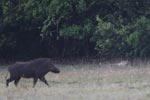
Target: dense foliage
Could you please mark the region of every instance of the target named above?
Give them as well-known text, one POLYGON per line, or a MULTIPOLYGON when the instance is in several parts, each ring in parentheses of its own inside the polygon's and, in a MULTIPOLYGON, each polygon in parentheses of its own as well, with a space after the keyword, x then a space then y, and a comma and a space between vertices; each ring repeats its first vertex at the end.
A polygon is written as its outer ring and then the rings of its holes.
POLYGON ((1 0, 0 3, 0 58, 5 59, 23 58, 46 57, 132 57, 149 57, 150 55, 150 4, 149 0, 1 0))

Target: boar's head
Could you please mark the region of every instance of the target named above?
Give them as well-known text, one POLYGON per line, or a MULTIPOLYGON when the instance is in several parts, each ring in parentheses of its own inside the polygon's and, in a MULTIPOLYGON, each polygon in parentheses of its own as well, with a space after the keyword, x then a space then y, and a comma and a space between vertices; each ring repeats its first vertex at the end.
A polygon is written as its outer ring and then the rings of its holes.
POLYGON ((49 64, 49 71, 50 71, 54 73, 60 73, 60 70, 52 64, 49 64))

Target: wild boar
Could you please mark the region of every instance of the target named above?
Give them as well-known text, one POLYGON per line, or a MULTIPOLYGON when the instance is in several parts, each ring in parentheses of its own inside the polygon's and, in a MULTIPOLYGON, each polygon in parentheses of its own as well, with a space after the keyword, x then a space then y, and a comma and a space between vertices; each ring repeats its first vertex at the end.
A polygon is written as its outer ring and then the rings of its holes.
MULTIPOLYGON (((48 58, 38 58, 40 59, 35 59, 30 61, 22 62, 17 62, 14 64, 9 66, 8 68, 8 72, 7 74, 8 76, 8 73, 10 73, 10 77, 6 80, 6 84, 7 88, 9 86, 9 82, 15 81, 14 82, 14 83, 16 87, 18 83, 21 78, 21 77, 26 78, 33 78, 33 86, 34 88, 36 84, 38 79, 39 79, 43 82, 48 86, 49 86, 49 85, 44 76, 49 72, 52 71, 50 72, 56 73, 60 73, 60 70, 52 64, 50 59, 48 58)), ((7 77, 6 75, 6 79, 7 77)))

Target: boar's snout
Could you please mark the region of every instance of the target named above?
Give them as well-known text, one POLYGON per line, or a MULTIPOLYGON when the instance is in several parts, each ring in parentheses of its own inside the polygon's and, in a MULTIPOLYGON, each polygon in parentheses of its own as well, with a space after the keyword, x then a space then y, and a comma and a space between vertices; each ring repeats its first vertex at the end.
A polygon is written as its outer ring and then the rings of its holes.
POLYGON ((60 70, 58 68, 54 67, 50 68, 50 71, 54 73, 60 73, 60 70))
POLYGON ((60 73, 60 70, 58 69, 52 72, 56 73, 60 73))

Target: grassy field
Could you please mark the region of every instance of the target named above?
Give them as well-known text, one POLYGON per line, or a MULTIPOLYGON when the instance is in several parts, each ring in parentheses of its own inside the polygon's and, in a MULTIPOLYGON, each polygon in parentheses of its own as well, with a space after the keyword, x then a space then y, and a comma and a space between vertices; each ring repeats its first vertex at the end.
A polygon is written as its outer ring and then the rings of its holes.
POLYGON ((13 81, 7 89, 5 86, 5 81, 6 69, 4 68, 0 70, 0 100, 150 100, 150 69, 149 65, 146 65, 142 64, 139 66, 110 66, 110 64, 95 64, 91 63, 93 64, 77 64, 67 65, 63 64, 63 65, 60 64, 56 65, 60 68, 61 72, 60 74, 47 73, 46 78, 50 85, 49 89, 43 82, 38 81, 36 87, 32 89, 32 79, 21 79, 17 88, 14 86, 13 81))

